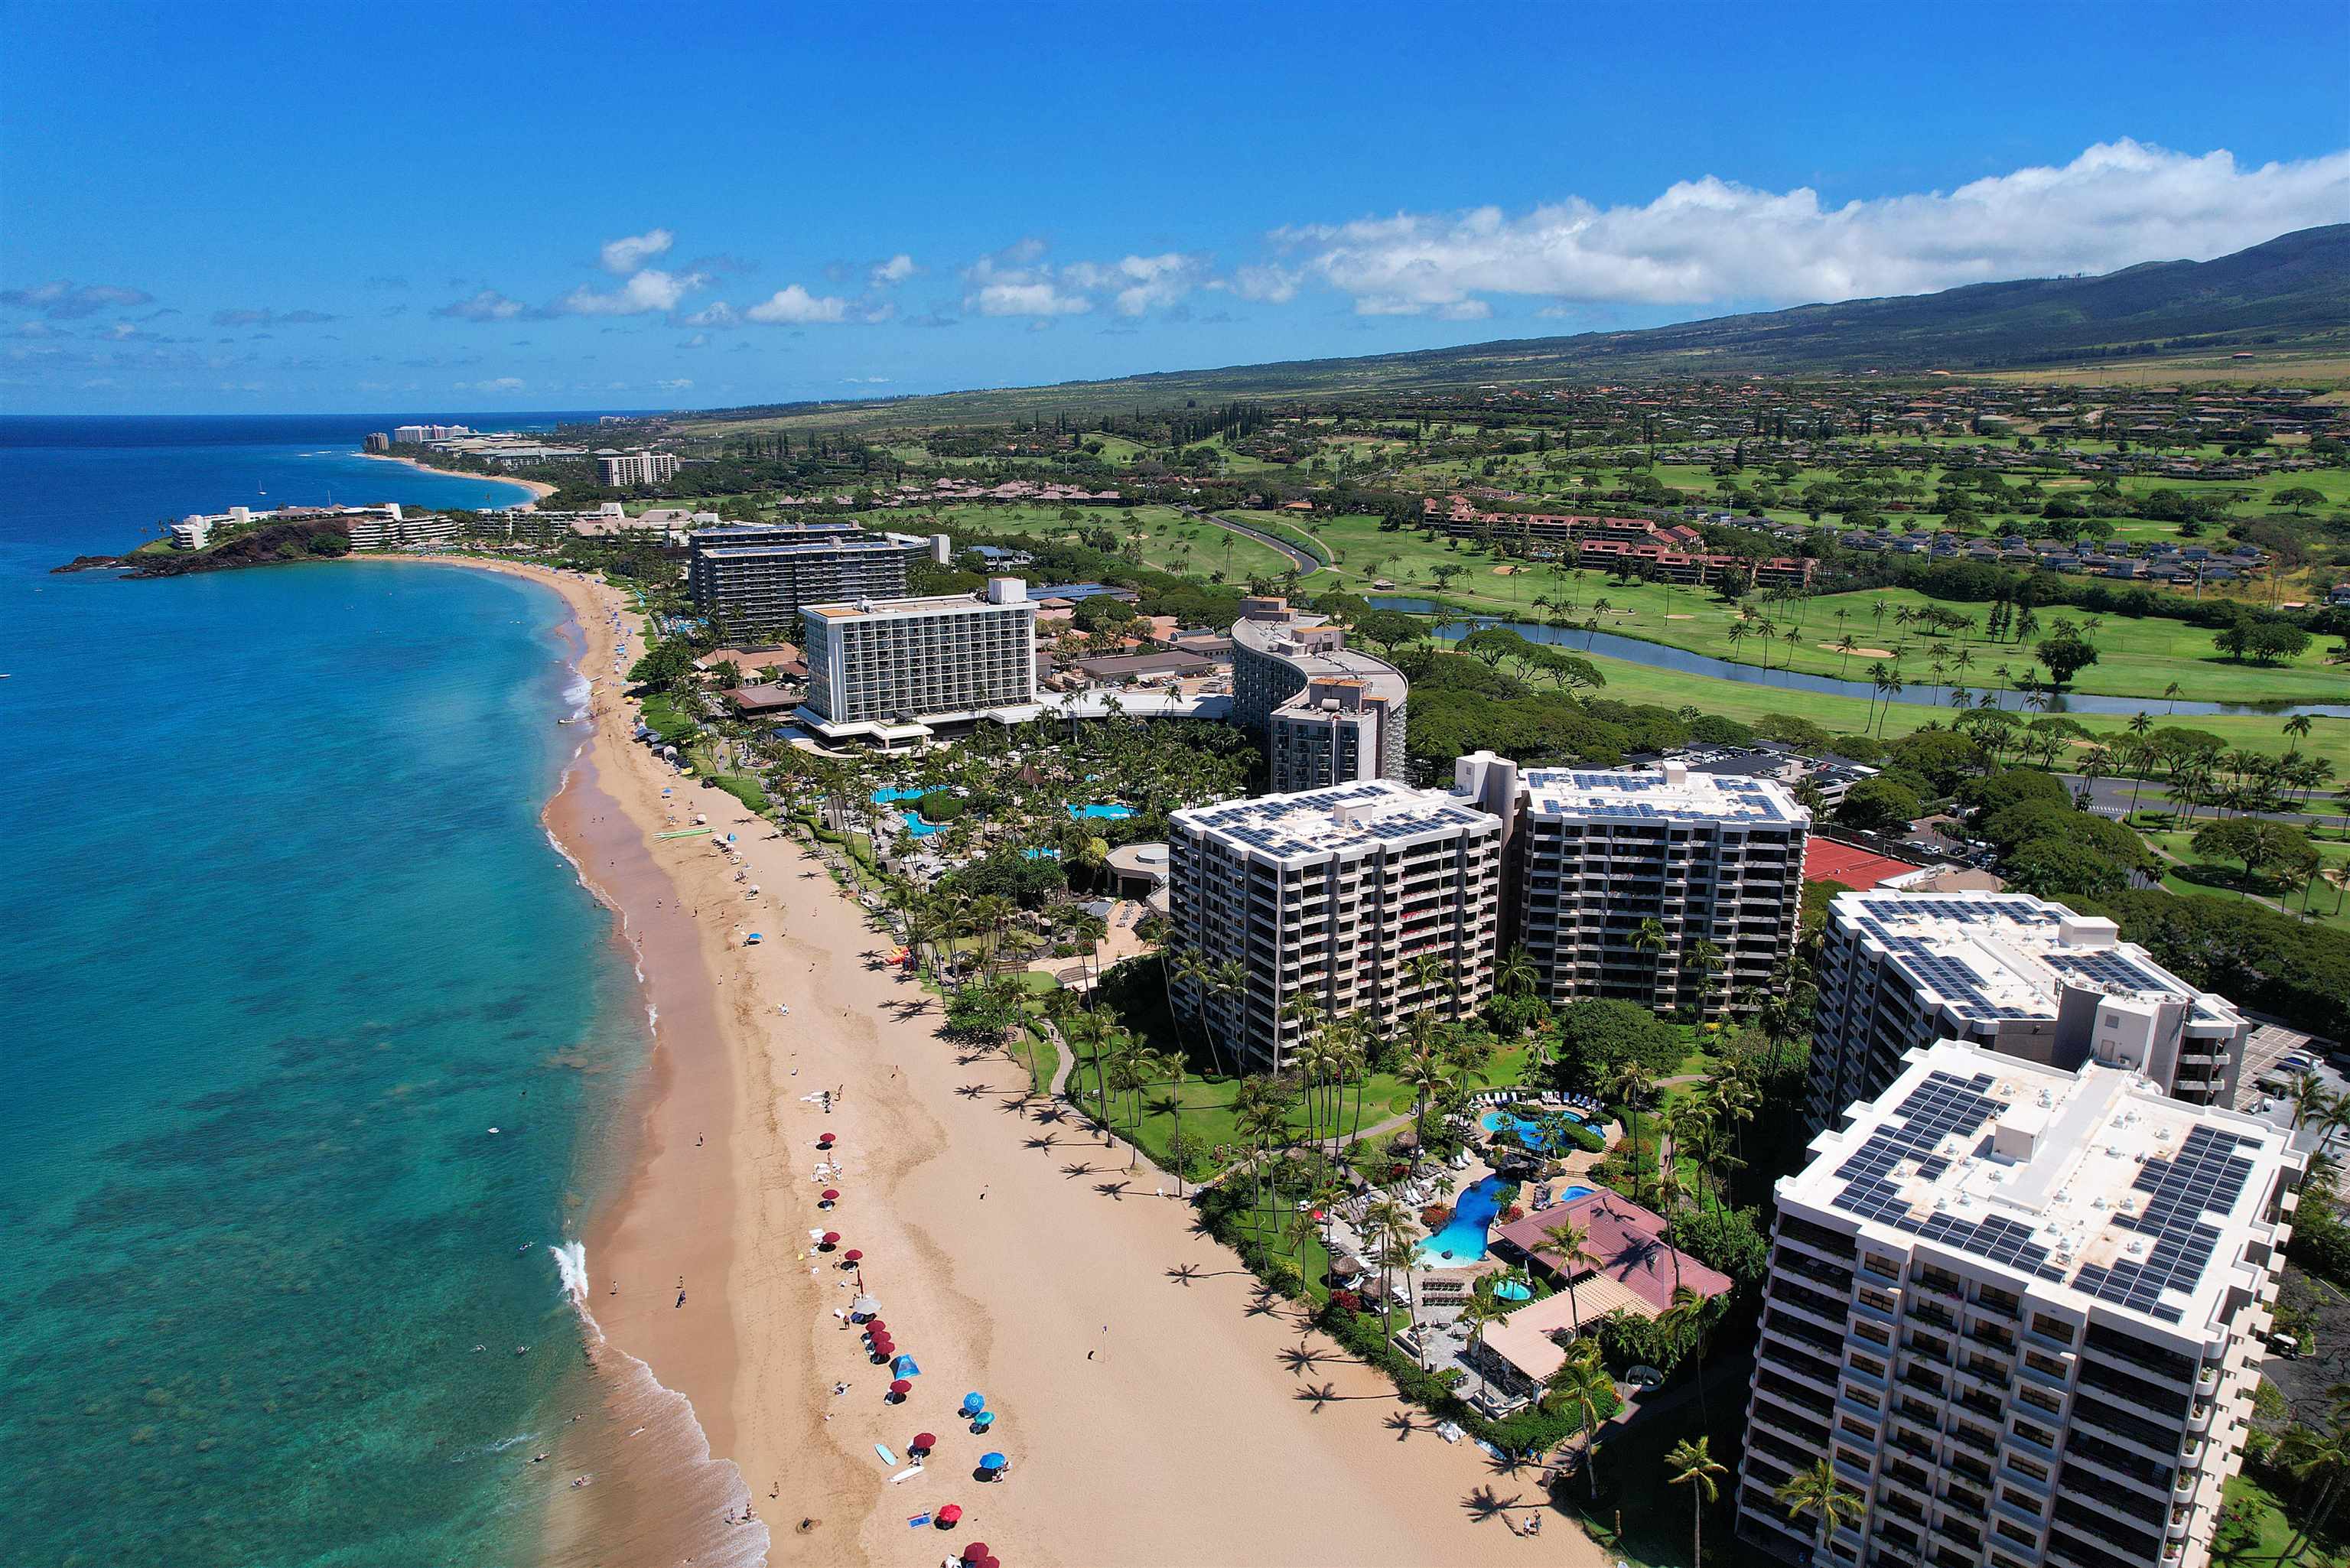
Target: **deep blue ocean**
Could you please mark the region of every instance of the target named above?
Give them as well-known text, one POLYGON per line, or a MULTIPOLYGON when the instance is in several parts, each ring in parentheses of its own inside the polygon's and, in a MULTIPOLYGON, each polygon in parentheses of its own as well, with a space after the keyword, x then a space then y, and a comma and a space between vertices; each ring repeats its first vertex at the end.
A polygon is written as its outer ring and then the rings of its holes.
POLYGON ((306 501, 504 504, 519 490, 358 458, 360 418, 0 419, 0 792, 9 827, 0 865, 0 1559, 10 1564, 471 1564, 528 1561, 548 1472, 525 1462, 580 1395, 580 1346, 547 1244, 572 1233, 616 1156, 598 1133, 649 1049, 629 952, 546 837, 537 816, 577 737, 554 722, 576 703, 557 598, 529 583, 457 569, 328 563, 140 582, 47 571, 73 555, 125 550, 183 513, 306 501))

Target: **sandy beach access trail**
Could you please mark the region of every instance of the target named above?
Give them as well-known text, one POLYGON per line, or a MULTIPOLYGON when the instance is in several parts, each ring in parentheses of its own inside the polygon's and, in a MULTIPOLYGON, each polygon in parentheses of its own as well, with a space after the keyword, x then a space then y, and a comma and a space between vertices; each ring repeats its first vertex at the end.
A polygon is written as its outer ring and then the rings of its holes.
MULTIPOLYGON (((996 1054, 979 1056, 937 1038, 938 1002, 883 962, 889 948, 803 847, 629 740, 634 709, 611 688, 613 589, 569 575, 524 570, 562 590, 588 635, 596 740, 548 822, 628 924, 660 1018, 635 1179, 585 1229, 590 1308, 612 1343, 691 1401, 716 1456, 736 1463, 760 1521, 658 1556, 598 1554, 595 1543, 650 1539, 627 1519, 549 1521, 581 1562, 733 1561, 748 1536, 767 1533, 771 1563, 930 1566, 976 1538, 1012 1568, 1034 1565, 1607 1563, 1565 1514, 1549 1513, 1540 1541, 1520 1539, 1510 1525, 1547 1506, 1537 1476, 1440 1438, 1388 1384, 1260 1293, 1233 1256, 1196 1232, 1190 1206, 1154 1192, 1168 1181, 1089 1133, 1073 1111, 1025 1096, 1026 1071, 996 1054), (811 1228, 839 1231, 896 1342, 922 1366, 907 1404, 884 1404, 889 1379, 840 1320, 858 1277, 809 1249, 811 1228), (706 837, 655 838, 700 816, 736 839, 739 868, 706 837), (891 1484, 918 1430, 941 1439, 922 1474, 891 1484), (977 1389, 998 1418, 983 1438, 956 1417, 958 1401, 977 1389), (960 1530, 909 1529, 908 1519, 951 1501, 966 1510, 960 1530), (983 1485, 972 1470, 989 1449, 1013 1461, 1007 1479, 983 1485), (837 1137, 838 1174, 819 1180, 817 1137, 837 1137), (829 1213, 816 1207, 826 1183, 844 1195, 829 1213), (830 1113, 808 1098, 825 1087, 840 1096, 830 1113)), ((623 664, 637 656, 636 618, 624 614, 623 664)))

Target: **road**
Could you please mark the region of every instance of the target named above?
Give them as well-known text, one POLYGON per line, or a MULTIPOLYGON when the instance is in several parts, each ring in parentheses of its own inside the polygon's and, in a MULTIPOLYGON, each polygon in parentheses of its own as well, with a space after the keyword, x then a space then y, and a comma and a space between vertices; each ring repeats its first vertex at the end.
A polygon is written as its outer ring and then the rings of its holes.
POLYGON ((1237 534, 1271 546, 1291 560, 1302 575, 1310 575, 1323 568, 1324 564, 1306 550, 1275 535, 1235 520, 1225 514, 1206 513, 1186 505, 1180 509, 1187 514, 1211 521, 1237 534))
MULTIPOLYGON (((2172 809, 2166 785, 2155 781, 2139 782, 2126 778, 2100 777, 2092 782, 2074 774, 2059 774, 2064 783, 2076 796, 2085 783, 2091 793, 2091 809, 2097 815, 2119 819, 2127 814, 2135 790, 2139 809, 2172 809)), ((2340 820, 2344 814, 2342 810, 2328 810, 2321 814, 2288 812, 2247 815, 2259 818, 2306 826, 2340 820)))

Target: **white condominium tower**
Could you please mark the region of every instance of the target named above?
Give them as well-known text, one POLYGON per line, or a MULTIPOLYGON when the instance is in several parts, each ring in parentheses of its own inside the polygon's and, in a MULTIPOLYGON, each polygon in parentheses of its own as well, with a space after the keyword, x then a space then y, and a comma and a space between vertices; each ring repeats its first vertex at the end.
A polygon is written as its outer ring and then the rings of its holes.
POLYGON ((1285 793, 1372 777, 1405 781, 1408 680, 1385 659, 1345 647, 1345 632, 1322 616, 1295 611, 1281 598, 1250 597, 1242 602, 1242 618, 1232 628, 1233 669, 1233 722, 1254 735, 1268 751, 1270 792, 1285 793))
POLYGON ((1544 994, 1558 1002, 1585 998, 1617 998, 1663 1010, 1686 1004, 1714 1017, 1743 1007, 1743 995, 1765 989, 1796 941, 1808 813, 1774 781, 1692 773, 1674 763, 1657 770, 1577 771, 1537 769, 1520 775, 1515 763, 1480 752, 1457 762, 1454 794, 1475 800, 1506 822, 1510 923, 1503 942, 1523 944, 1544 994))
POLYGON ((2072 1074, 1953 1041, 1912 1051, 1890 1087, 1813 1141, 1810 1164, 1777 1185, 1778 1215, 1736 1497, 1741 1540, 1792 1562, 1981 1568, 2199 1568, 2209 1562, 2223 1481, 2238 1469, 2303 1160, 2282 1128, 2248 1115, 2171 1100, 2135 1070, 2093 1063, 2072 1074), (1825 1458, 1861 1509, 1825 1541, 1816 1511, 1793 1519, 1774 1490, 1825 1458))
POLYGON ((1946 1037, 1965 1040, 2004 1054, 2069 1069, 2095 1056, 2137 1070, 2174 1096, 2195 1104, 2230 1105, 2251 1023, 2224 998, 2201 991, 2156 964, 2143 948, 2119 940, 2116 926, 2020 893, 1939 894, 1872 890, 1841 894, 1834 900, 1823 945, 1806 1114, 1814 1129, 1830 1124, 1846 1106, 1881 1094, 1910 1048, 1946 1037))
POLYGON ((681 462, 673 453, 641 449, 625 452, 611 449, 601 449, 593 454, 598 466, 599 484, 607 488, 641 486, 661 483, 676 476, 681 462))
POLYGON ((1297 1003, 1310 998, 1326 1022, 1357 1016, 1385 1029, 1426 1008, 1450 1017, 1471 1014, 1491 992, 1499 915, 1499 821, 1448 794, 1376 779, 1288 794, 1242 800, 1174 813, 1170 841, 1170 947, 1209 971, 1175 980, 1173 996, 1179 1016, 1196 1020, 1251 1071, 1278 1070, 1300 1038, 1297 1003))
POLYGON ((885 737, 933 722, 971 720, 996 709, 1031 704, 1035 701, 1035 605, 1019 578, 995 578, 979 594, 806 605, 801 609, 804 651, 809 672, 804 717, 827 736, 874 734, 885 737))

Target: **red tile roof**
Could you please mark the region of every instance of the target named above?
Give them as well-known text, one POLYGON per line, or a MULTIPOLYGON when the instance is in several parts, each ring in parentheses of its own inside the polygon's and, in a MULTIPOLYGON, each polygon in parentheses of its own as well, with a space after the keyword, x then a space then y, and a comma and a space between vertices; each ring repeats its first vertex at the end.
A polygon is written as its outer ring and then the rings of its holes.
POLYGON ((1558 1272, 1557 1260, 1544 1251, 1544 1232, 1570 1219, 1587 1231, 1586 1250, 1601 1261, 1596 1272, 1619 1283, 1659 1311, 1669 1305, 1676 1281, 1702 1297, 1720 1296, 1733 1288, 1731 1278, 1664 1243, 1664 1220, 1651 1211, 1605 1188, 1532 1213, 1498 1231, 1500 1238, 1558 1272))

